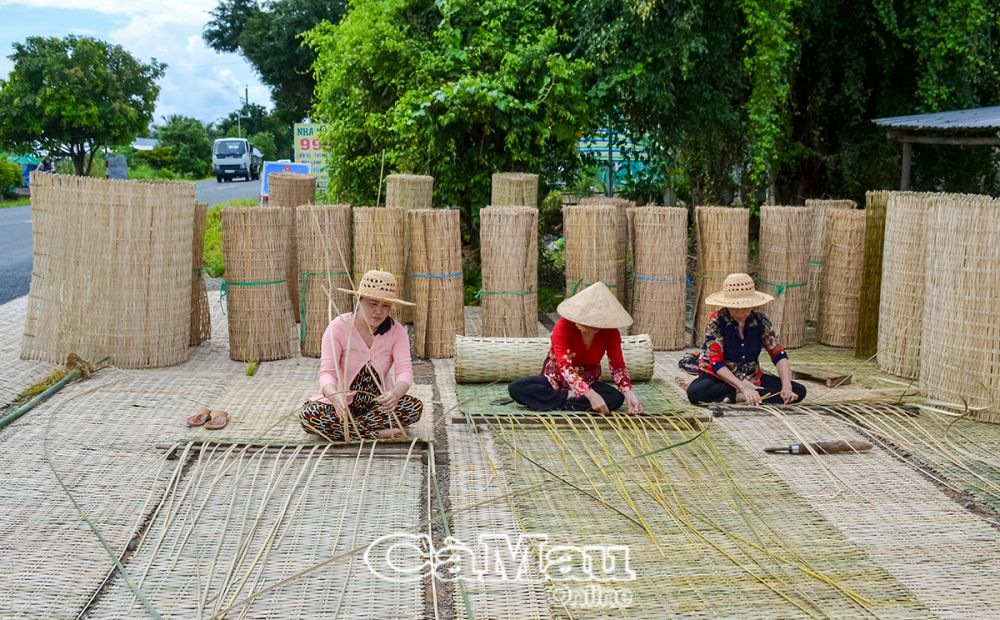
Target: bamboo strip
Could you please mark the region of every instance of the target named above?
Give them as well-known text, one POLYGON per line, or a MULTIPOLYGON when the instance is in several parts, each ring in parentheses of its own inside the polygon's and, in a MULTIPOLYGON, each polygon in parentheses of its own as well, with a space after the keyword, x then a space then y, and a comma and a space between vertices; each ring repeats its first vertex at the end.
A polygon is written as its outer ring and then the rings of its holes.
POLYGON ((826 215, 830 210, 839 209, 856 209, 857 205, 853 200, 824 200, 808 199, 804 202, 806 207, 812 207, 813 211, 810 260, 809 301, 807 320, 817 320, 818 316, 823 264, 823 257, 825 249, 825 228, 827 221, 826 215))
POLYGON ((299 322, 300 318, 299 314, 300 310, 298 285, 297 248, 296 217, 293 211, 301 206, 314 204, 316 200, 317 177, 312 175, 305 175, 292 173, 271 173, 269 177, 269 193, 268 202, 269 206, 291 208, 293 212, 290 217, 290 223, 288 231, 288 260, 287 279, 289 291, 295 322, 299 322))
MULTIPOLYGON (((364 273, 370 270, 378 270, 390 272, 395 276, 400 287, 409 280, 406 270, 406 258, 404 242, 406 235, 406 212, 401 209, 392 209, 372 207, 354 207, 353 212, 353 259, 354 281, 359 280, 364 273)), ((402 322, 401 306, 394 306, 392 313, 396 319, 402 322)))
POLYGON ((805 344, 806 315, 808 308, 809 257, 812 207, 774 206, 763 206, 761 210, 759 244, 759 275, 757 279, 758 289, 775 297, 774 301, 762 307, 761 311, 768 316, 784 348, 798 348, 805 344))
POLYGON ((192 243, 192 281, 190 337, 189 344, 194 347, 211 338, 211 319, 206 288, 203 275, 204 237, 208 207, 207 203, 196 202, 192 243))
POLYGON ((300 307, 300 345, 303 356, 320 357, 322 336, 329 322, 337 315, 351 311, 353 304, 353 297, 347 293, 339 292, 338 288, 351 289, 351 209, 349 205, 319 205, 301 207, 296 210, 297 222, 298 280, 300 307))
POLYGON ((852 209, 833 209, 828 211, 825 227, 825 239, 826 247, 824 253, 817 338, 819 342, 832 346, 853 347, 855 338, 860 285, 863 266, 866 215, 864 211, 852 209))
POLYGON ((437 358, 454 356, 455 335, 464 334, 463 291, 460 221, 459 211, 450 209, 414 209, 409 212, 410 227, 412 231, 411 278, 413 296, 416 303, 414 325, 414 352, 417 357, 437 358))
POLYGON ((717 309, 703 303, 708 296, 721 290, 722 284, 729 273, 746 273, 749 247, 749 210, 740 208, 709 206, 696 207, 695 214, 697 259, 694 331, 694 343, 699 346, 703 340, 709 315, 717 309))
POLYGON ((537 334, 538 326, 537 296, 538 232, 538 210, 530 207, 510 206, 490 206, 480 210, 480 222, 482 285, 482 335, 489 337, 529 337, 537 334))
POLYGON ((866 195, 866 230, 864 256, 864 265, 859 303, 858 320, 855 347, 855 356, 865 358, 875 355, 878 349, 878 335, 880 316, 881 290, 886 216, 888 203, 891 193, 886 191, 868 191, 866 195))
POLYGON ((625 228, 624 211, 613 205, 566 205, 563 210, 565 249, 566 297, 570 296, 597 281, 602 281, 621 299, 624 286, 623 261, 618 259, 621 255, 619 235, 627 232, 625 228))
POLYGON ((538 208, 538 198, 539 178, 537 174, 523 173, 494 173, 492 177, 491 192, 491 206, 524 206, 538 208))
POLYGON ((659 207, 635 207, 628 210, 634 225, 634 273, 632 277, 634 323, 629 332, 636 334, 649 333, 655 350, 678 350, 686 345, 685 319, 687 244, 687 210, 683 208, 659 207))

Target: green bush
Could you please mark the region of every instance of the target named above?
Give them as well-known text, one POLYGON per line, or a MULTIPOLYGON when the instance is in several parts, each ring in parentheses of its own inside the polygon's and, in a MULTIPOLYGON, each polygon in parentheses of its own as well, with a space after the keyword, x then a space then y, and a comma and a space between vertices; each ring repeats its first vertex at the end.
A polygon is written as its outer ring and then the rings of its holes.
POLYGON ((22 168, 19 164, 9 161, 4 157, 0 159, 0 193, 5 197, 11 197, 15 195, 15 190, 23 183, 22 168))
POLYGON ((259 202, 253 199, 234 199, 227 202, 218 204, 210 208, 207 215, 204 237, 204 246, 203 265, 206 274, 212 277, 222 277, 224 273, 224 263, 222 249, 221 213, 222 209, 233 206, 257 206, 259 202))

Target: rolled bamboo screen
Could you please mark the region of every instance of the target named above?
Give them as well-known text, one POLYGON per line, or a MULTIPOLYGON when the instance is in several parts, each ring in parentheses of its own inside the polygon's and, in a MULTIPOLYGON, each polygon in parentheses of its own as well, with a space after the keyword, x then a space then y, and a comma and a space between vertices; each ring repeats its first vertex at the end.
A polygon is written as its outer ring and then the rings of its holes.
POLYGON ((147 368, 173 365, 188 360, 191 322, 193 225, 195 217, 194 183, 151 183, 35 173, 31 178, 33 265, 21 358, 64 364, 70 351, 92 360, 108 356, 110 364, 123 368, 147 368))
POLYGON ((299 331, 300 348, 303 356, 320 357, 322 336, 330 321, 339 314, 352 311, 354 297, 337 289, 351 289, 351 209, 349 205, 318 205, 301 207, 296 210, 297 222, 298 280, 301 319, 299 331))
POLYGON ((204 235, 208 208, 207 203, 196 202, 195 209, 192 244, 192 279, 190 329, 190 346, 197 346, 211 337, 211 319, 206 288, 203 277, 204 235))
POLYGON ((1000 423, 1000 351, 998 329, 1000 322, 1000 221, 1000 200, 985 197, 950 195, 938 200, 927 216, 926 279, 920 373, 920 384, 930 398, 955 404, 955 409, 982 421, 1000 423))
POLYGON ((758 289, 775 297, 774 301, 762 307, 762 312, 768 316, 783 346, 787 348, 802 347, 805 343, 806 314, 808 307, 809 258, 811 239, 811 207, 777 206, 762 206, 760 215, 758 289))
POLYGON ((741 208, 704 206, 696 208, 695 214, 697 259, 694 330, 694 343, 699 346, 703 341, 708 317, 719 308, 707 306, 704 302, 708 296, 721 290, 724 279, 731 273, 746 273, 749 247, 749 210, 741 208))
POLYGON ((925 284, 926 215, 938 198, 935 194, 926 193, 892 192, 888 199, 885 224, 882 276, 880 298, 877 359, 879 368, 891 374, 916 379, 919 373, 925 284))
POLYGON ((485 337, 532 337, 537 335, 538 315, 537 309, 538 233, 538 212, 536 208, 517 206, 490 206, 480 210, 481 261, 482 277, 482 330, 485 337))
POLYGON ((297 339, 287 282, 288 231, 294 210, 286 207, 262 207, 240 208, 232 207, 222 210, 221 217, 225 271, 224 292, 228 317, 230 358, 239 361, 267 361, 287 358, 298 354, 297 339))
MULTIPOLYGON (((407 227, 405 210, 373 207, 355 207, 352 214, 353 222, 353 261, 354 281, 357 282, 365 272, 373 269, 390 272, 396 277, 400 290, 404 290, 403 286, 409 279, 406 272, 406 259, 404 243, 407 227)), ((400 311, 401 306, 396 305, 392 310, 393 316, 402 322, 400 311)), ((400 293, 406 301, 414 301, 403 293, 400 293)))
POLYGON ((412 209, 432 209, 433 184, 434 180, 432 176, 403 174, 391 174, 386 177, 386 197, 385 206, 389 208, 412 209))
POLYGON ((612 205, 568 205, 563 208, 565 251, 566 295, 568 297, 597 281, 602 281, 619 297, 623 286, 622 275, 619 271, 620 264, 619 233, 625 231, 623 211, 612 205))
POLYGON ((631 292, 629 256, 628 255, 630 245, 629 238, 627 209, 635 206, 634 201, 616 197, 588 196, 580 199, 579 205, 610 205, 615 207, 618 212, 615 229, 616 243, 616 278, 617 288, 612 289, 618 299, 627 310, 630 306, 631 292))
POLYGON ((655 350, 677 350, 686 346, 685 323, 687 237, 687 210, 683 208, 657 207, 635 207, 629 209, 634 225, 634 261, 632 314, 634 322, 630 330, 633 334, 649 334, 655 350))
POLYGON ((538 202, 538 194, 539 178, 537 174, 523 173, 494 173, 492 177, 491 190, 491 206, 525 206, 537 208, 538 202))
POLYGON ((464 292, 462 266, 460 220, 459 211, 450 209, 414 209, 409 212, 410 227, 412 232, 411 261, 411 277, 413 300, 416 304, 414 323, 414 352, 417 357, 453 357, 455 336, 464 334, 464 292))
POLYGON ((288 231, 288 242, 289 246, 287 278, 290 296, 292 302, 294 318, 297 323, 300 319, 299 314, 300 306, 298 297, 299 293, 297 284, 298 276, 296 240, 297 241, 295 209, 303 205, 315 204, 316 196, 317 176, 291 173, 271 173, 269 177, 269 191, 268 204, 272 207, 285 207, 293 210, 288 231))
POLYGON ((857 205, 853 200, 824 200, 808 199, 804 202, 806 207, 812 207, 812 223, 809 290, 808 295, 809 302, 807 320, 816 320, 818 316, 818 311, 821 292, 821 284, 825 246, 825 229, 827 221, 826 215, 830 210, 841 209, 856 209, 857 205))
POLYGON ((868 191, 866 195, 866 228, 863 272, 859 303, 858 320, 855 347, 855 356, 868 358, 876 354, 878 347, 878 339, 885 227, 887 205, 891 193, 886 191, 868 191))
POLYGON ((825 230, 825 251, 823 255, 823 266, 817 337, 818 342, 832 346, 843 347, 853 347, 855 339, 860 286, 863 267, 866 216, 863 210, 828 209, 825 230))

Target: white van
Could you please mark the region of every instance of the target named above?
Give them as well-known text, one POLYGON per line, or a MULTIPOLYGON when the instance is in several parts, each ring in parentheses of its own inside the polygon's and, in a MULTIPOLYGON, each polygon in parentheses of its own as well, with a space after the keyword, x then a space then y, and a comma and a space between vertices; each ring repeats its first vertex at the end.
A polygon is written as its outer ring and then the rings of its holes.
POLYGON ((259 179, 262 162, 262 154, 245 138, 222 138, 215 140, 213 146, 212 163, 213 173, 220 184, 224 180, 230 181, 236 177, 244 178, 248 181, 259 179))

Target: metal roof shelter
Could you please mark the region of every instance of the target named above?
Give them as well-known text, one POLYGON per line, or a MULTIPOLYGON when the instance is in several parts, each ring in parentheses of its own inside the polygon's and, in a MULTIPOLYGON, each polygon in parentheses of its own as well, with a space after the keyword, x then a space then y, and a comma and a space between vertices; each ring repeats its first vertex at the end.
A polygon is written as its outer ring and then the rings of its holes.
POLYGON ((873 119, 874 124, 887 128, 887 138, 899 140, 902 144, 902 162, 900 190, 909 190, 913 144, 977 145, 986 146, 1000 146, 1000 106, 981 108, 873 119))

